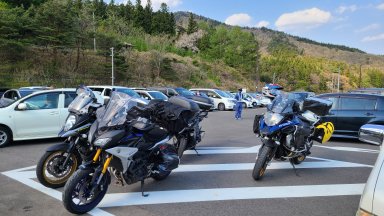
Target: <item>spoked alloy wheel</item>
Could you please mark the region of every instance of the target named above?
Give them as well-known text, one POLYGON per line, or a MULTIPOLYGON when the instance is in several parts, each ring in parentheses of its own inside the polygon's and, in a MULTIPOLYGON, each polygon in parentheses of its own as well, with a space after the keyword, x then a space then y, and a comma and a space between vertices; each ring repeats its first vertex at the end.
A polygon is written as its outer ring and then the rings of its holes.
POLYGON ((256 162, 252 173, 252 177, 256 180, 260 180, 263 176, 266 170, 269 160, 269 155, 271 154, 272 150, 272 148, 267 146, 264 146, 260 148, 256 162))
POLYGON ((47 187, 54 188, 63 187, 69 178, 76 170, 78 166, 81 162, 75 154, 71 154, 67 163, 66 166, 62 166, 68 155, 68 153, 61 151, 50 152, 46 152, 41 158, 38 163, 36 170, 36 174, 38 179, 40 183, 47 187))
POLYGON ((10 131, 7 128, 0 126, 0 147, 3 147, 7 145, 11 140, 11 136, 12 136, 10 131))
POLYGON ((64 206, 69 212, 76 214, 83 214, 93 209, 98 205, 105 195, 109 185, 110 176, 108 171, 104 176, 101 181, 99 186, 93 190, 93 184, 97 183, 97 179, 92 183, 93 175, 93 170, 77 170, 74 174, 68 181, 64 188, 62 198, 64 206))

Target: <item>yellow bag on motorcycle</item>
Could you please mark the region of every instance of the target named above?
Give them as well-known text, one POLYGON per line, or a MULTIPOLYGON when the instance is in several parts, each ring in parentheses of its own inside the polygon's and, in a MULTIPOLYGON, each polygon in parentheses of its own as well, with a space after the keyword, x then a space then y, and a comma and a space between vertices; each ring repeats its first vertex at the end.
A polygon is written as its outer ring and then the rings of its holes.
POLYGON ((328 141, 331 137, 334 131, 334 126, 332 122, 326 122, 319 125, 315 128, 315 131, 313 140, 317 141, 318 142, 323 144, 328 141))

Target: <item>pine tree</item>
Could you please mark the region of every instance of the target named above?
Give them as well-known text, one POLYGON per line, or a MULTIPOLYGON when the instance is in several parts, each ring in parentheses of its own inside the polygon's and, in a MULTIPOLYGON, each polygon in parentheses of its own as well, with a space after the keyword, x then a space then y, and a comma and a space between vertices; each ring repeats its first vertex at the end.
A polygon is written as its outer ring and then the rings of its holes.
POLYGON ((196 21, 195 21, 192 13, 189 14, 189 19, 188 23, 187 32, 188 35, 193 33, 197 31, 198 30, 198 26, 196 21))
POLYGON ((152 30, 152 16, 153 12, 151 2, 151 0, 148 0, 147 3, 146 7, 144 9, 144 14, 143 26, 142 26, 146 33, 151 34, 152 30))

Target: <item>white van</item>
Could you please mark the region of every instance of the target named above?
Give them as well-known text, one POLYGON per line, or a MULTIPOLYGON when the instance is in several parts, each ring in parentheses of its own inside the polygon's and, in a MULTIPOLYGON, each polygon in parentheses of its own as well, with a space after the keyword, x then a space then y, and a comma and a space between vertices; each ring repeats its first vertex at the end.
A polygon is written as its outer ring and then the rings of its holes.
POLYGON ((235 106, 236 102, 236 100, 230 97, 225 93, 222 91, 217 89, 199 88, 194 88, 189 90, 196 93, 202 93, 206 95, 213 100, 214 104, 214 109, 217 109, 222 111, 225 110, 233 110, 235 106))

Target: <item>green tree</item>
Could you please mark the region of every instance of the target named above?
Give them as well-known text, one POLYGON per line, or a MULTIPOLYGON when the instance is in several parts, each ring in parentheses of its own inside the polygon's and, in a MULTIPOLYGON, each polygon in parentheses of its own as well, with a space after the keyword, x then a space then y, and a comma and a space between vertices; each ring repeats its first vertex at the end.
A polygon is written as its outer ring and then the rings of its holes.
POLYGON ((190 13, 189 16, 189 18, 187 30, 187 34, 191 34, 197 31, 198 30, 198 26, 197 23, 194 18, 192 13, 190 13))
POLYGON ((152 30, 152 21, 153 11, 152 7, 151 0, 148 0, 147 3, 146 7, 144 9, 144 19, 142 25, 143 28, 146 33, 151 34, 152 30))

